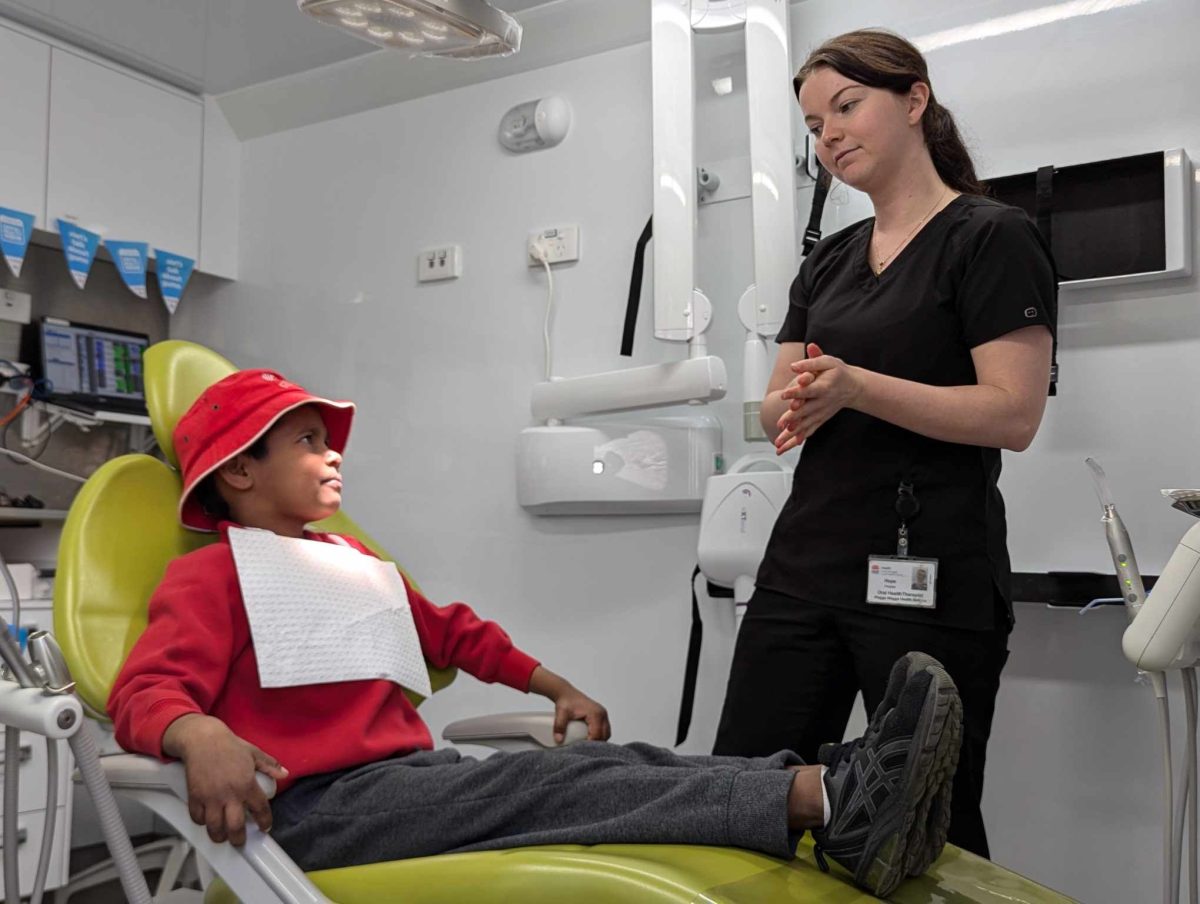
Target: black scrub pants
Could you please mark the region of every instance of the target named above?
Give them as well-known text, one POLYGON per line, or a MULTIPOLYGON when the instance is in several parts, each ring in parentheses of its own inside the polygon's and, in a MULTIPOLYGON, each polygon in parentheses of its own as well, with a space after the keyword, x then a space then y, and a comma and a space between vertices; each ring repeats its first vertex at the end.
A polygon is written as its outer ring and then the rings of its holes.
POLYGON ((980 807, 986 752, 1001 672, 1007 659, 1008 618, 1004 611, 997 612, 998 629, 987 631, 957 629, 898 620, 867 612, 813 604, 761 589, 751 599, 740 628, 714 751, 715 755, 762 756, 781 749, 793 750, 811 764, 821 743, 842 740, 856 694, 862 690, 868 719, 883 697, 892 665, 908 651, 921 651, 941 661, 956 684, 963 703, 963 742, 953 790, 949 842, 986 858, 990 854, 980 807))

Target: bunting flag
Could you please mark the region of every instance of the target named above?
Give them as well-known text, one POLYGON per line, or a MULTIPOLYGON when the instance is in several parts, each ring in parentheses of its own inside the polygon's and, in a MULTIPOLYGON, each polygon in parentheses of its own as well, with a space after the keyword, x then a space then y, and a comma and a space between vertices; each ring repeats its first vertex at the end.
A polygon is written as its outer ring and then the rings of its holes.
POLYGON ((99 235, 60 218, 58 224, 63 250, 71 276, 80 290, 84 288, 100 241, 99 235))
POLYGON ((170 314, 174 315, 194 268, 194 259, 164 251, 160 249, 154 249, 156 260, 156 271, 162 299, 170 314))
POLYGON ((19 278, 27 248, 31 238, 35 216, 31 214, 0 206, 0 249, 14 277, 19 278))
POLYGON ((117 241, 105 240, 104 244, 109 250, 119 274, 129 289, 138 297, 143 299, 147 299, 146 273, 148 254, 148 244, 143 242, 117 241))

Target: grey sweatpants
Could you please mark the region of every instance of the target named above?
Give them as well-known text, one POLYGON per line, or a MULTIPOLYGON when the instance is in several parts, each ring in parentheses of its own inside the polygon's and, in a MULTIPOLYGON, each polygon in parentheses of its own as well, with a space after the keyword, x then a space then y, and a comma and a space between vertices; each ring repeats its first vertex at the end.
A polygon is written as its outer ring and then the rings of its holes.
POLYGON ((794 774, 785 767, 803 764, 797 755, 786 750, 765 758, 684 756, 650 745, 583 742, 564 748, 494 755, 481 761, 449 749, 419 752, 343 771, 303 778, 273 801, 273 836, 304 871, 438 854, 546 844, 667 843, 738 846, 782 858, 792 858, 799 839, 787 826, 787 796, 794 774))

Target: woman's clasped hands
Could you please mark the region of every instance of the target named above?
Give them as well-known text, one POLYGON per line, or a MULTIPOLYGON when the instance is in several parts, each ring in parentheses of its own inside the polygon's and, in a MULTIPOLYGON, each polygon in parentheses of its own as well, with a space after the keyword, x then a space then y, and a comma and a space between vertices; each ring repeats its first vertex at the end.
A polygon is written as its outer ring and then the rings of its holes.
POLYGON ((781 393, 781 398, 790 404, 776 424, 781 429, 775 441, 777 454, 782 454, 801 444, 838 411, 855 405, 862 393, 863 378, 861 369, 847 365, 842 359, 825 354, 816 343, 808 343, 806 349, 807 358, 792 363, 791 368, 796 376, 781 393))

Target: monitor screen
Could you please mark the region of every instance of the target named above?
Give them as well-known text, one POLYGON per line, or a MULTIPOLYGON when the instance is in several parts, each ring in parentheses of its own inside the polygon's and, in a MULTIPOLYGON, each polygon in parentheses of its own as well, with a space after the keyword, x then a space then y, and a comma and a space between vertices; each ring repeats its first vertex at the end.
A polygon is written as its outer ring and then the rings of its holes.
POLYGON ((144 400, 143 373, 143 354, 149 343, 148 336, 105 328, 75 324, 48 318, 41 323, 41 347, 44 377, 50 381, 55 395, 74 395, 127 400, 144 400))

